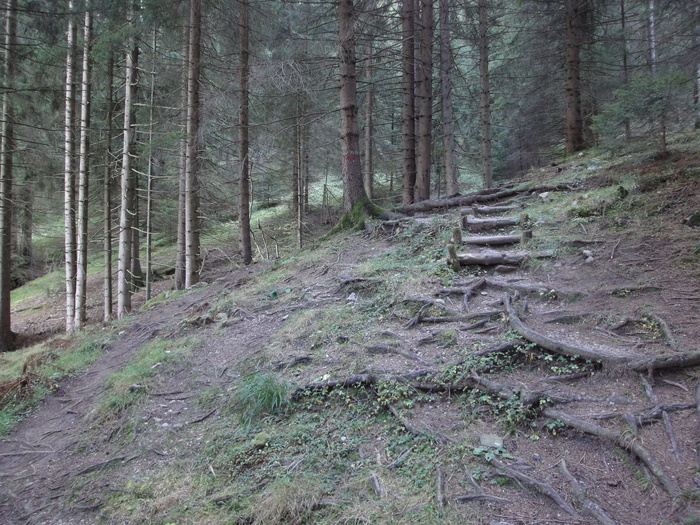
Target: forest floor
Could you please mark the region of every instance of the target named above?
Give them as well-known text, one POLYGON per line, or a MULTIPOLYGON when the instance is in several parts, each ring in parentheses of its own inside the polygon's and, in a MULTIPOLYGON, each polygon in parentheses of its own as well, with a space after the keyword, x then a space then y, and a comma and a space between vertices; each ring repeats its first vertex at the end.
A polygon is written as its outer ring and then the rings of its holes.
MULTIPOLYGON (((446 207, 391 223, 371 222, 365 231, 337 236, 287 258, 235 268, 231 254, 206 265, 201 284, 184 294, 168 292, 170 282, 158 282, 159 298, 116 325, 92 331, 104 340, 104 352, 85 370, 59 383, 31 413, 0 439, 0 514, 2 523, 322 523, 625 524, 700 523, 700 368, 696 360, 700 333, 700 231, 685 220, 700 209, 700 153, 679 141, 669 157, 631 156, 607 160, 581 156, 533 173, 508 198, 491 198, 486 204, 518 206, 517 216, 527 213, 534 239, 507 251, 550 251, 548 258, 529 258, 514 271, 496 272, 493 266, 465 266, 457 273, 446 265, 445 249, 464 207, 446 207), (569 349, 591 352, 591 356, 567 355, 569 349)), ((27 299, 17 306, 14 328, 29 340, 60 329, 63 304, 46 296, 27 299)), ((47 360, 72 343, 72 339, 47 340, 47 360)), ((91 300, 99 318, 100 276, 96 275, 91 300)), ((518 233, 521 225, 500 229, 500 233, 518 233)), ((24 388, 32 387, 29 367, 24 388)))

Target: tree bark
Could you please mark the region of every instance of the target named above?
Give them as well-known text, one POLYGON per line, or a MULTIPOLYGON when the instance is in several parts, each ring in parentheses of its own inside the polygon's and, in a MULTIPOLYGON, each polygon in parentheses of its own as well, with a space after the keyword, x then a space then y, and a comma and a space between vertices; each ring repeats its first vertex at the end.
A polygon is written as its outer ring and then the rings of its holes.
POLYGON ((112 227, 111 210, 112 206, 111 185, 113 164, 112 163, 112 123, 114 115, 113 87, 114 67, 114 55, 110 53, 107 65, 107 92, 105 126, 105 141, 103 187, 103 250, 104 254, 103 307, 103 322, 109 322, 113 315, 112 256, 112 227))
POLYGON ((186 131, 187 143, 185 187, 185 221, 186 225, 185 240, 185 287, 188 288, 199 282, 200 244, 199 238, 198 179, 199 162, 198 158, 200 113, 199 108, 200 63, 201 33, 201 0, 191 0, 190 9, 189 53, 188 74, 187 129, 186 131))
POLYGON ((79 149, 77 231, 76 233, 77 247, 75 305, 74 329, 80 329, 86 321, 88 235, 89 176, 90 142, 89 130, 90 124, 91 92, 91 75, 92 61, 91 57, 92 37, 92 18, 90 0, 85 0, 84 6, 85 10, 83 30, 83 55, 82 68, 81 99, 79 149))
POLYGON ((156 58, 158 42, 157 36, 158 32, 157 27, 154 25, 152 36, 152 46, 151 81, 149 97, 149 116, 148 133, 149 153, 147 174, 146 203, 146 226, 145 230, 146 242, 146 258, 145 289, 146 301, 151 300, 151 292, 153 276, 152 263, 152 243, 153 227, 152 223, 153 213, 153 194, 155 161, 153 137, 155 98, 156 76, 156 58))
POLYGON ((11 92, 14 86, 16 67, 15 63, 17 22, 17 0, 8 0, 5 12, 5 26, 6 30, 4 56, 4 81, 6 88, 2 96, 2 119, 0 123, 0 352, 14 350, 15 335, 11 329, 11 241, 12 207, 13 159, 14 151, 14 110, 11 92))
POLYGON ((65 269, 66 312, 65 319, 67 332, 72 332, 75 327, 75 286, 76 270, 75 191, 75 130, 76 60, 76 48, 77 30, 73 14, 74 6, 73 1, 69 0, 68 5, 69 14, 66 36, 67 47, 66 60, 65 90, 64 131, 64 247, 65 269))
POLYGON ((441 85, 441 110, 443 137, 443 149, 445 172, 446 193, 448 197, 459 194, 458 177, 455 149, 454 116, 452 101, 452 77, 451 73, 452 57, 450 45, 449 0, 439 0, 440 71, 441 85))
MULTIPOLYGON (((135 191, 133 185, 132 162, 135 127, 134 103, 138 81, 138 47, 134 37, 130 36, 128 40, 128 49, 126 53, 125 77, 124 113, 121 179, 121 198, 118 249, 117 294, 117 316, 121 318, 131 311, 131 297, 132 293, 131 284, 132 243, 134 207, 134 195, 135 191)), ((130 27, 133 23, 133 4, 129 3, 127 14, 127 22, 130 27)))
POLYGON ((371 200, 373 197, 373 185, 374 179, 373 156, 374 152, 373 135, 373 122, 374 90, 372 65, 373 59, 373 36, 370 35, 367 47, 367 62, 365 78, 367 89, 365 101, 364 151, 365 158, 363 183, 367 197, 371 200))
POLYGON ((186 21, 182 27, 182 53, 183 57, 182 66, 181 99, 181 126, 182 137, 180 143, 180 161, 178 183, 178 204, 176 252, 174 283, 175 290, 183 290, 185 286, 185 269, 186 235, 185 212, 186 205, 185 194, 187 147, 187 117, 189 54, 189 9, 186 9, 186 21))
POLYGON ((418 136, 416 152, 416 201, 430 200, 430 188, 432 161, 432 86, 433 64, 432 54, 433 48, 433 0, 420 0, 421 10, 420 16, 421 26, 421 35, 419 41, 420 50, 419 79, 419 106, 417 130, 418 136))
POLYGON ((579 151, 583 146, 583 127, 581 105, 580 67, 581 66, 580 53, 583 29, 581 7, 581 0, 566 0, 566 22, 567 20, 565 61, 566 77, 566 141, 565 145, 567 153, 579 151))
POLYGON ((414 203, 416 178, 415 104, 415 17, 414 0, 403 0, 401 9, 402 31, 402 142, 403 168, 402 199, 403 206, 414 203))
POLYGON ((240 168, 239 191, 239 215, 240 237, 240 250, 243 262, 246 266, 252 262, 252 248, 250 228, 250 174, 249 151, 249 35, 250 29, 248 0, 241 0, 240 5, 240 99, 239 128, 239 156, 240 168))
POLYGON ((339 0, 338 5, 339 23, 340 67, 340 102, 341 124, 342 174, 344 193, 344 211, 349 212, 357 202, 366 198, 363 182, 359 142, 358 108, 356 90, 355 22, 353 0, 339 0))
POLYGON ((478 5, 479 49, 480 95, 481 127, 481 167, 483 186, 486 188, 493 188, 492 158, 491 123, 490 84, 489 61, 488 9, 487 0, 479 0, 478 5))

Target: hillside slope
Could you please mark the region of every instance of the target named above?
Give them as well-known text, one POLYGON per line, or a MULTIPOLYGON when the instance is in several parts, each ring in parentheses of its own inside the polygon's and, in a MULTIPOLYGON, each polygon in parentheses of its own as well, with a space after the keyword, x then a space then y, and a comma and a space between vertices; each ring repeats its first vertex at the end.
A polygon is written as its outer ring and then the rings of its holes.
MULTIPOLYGON (((613 160, 581 156, 533 173, 529 182, 511 188, 506 198, 483 192, 472 208, 450 207, 398 221, 370 224, 365 232, 341 236, 285 260, 262 262, 229 272, 214 265, 203 286, 143 311, 116 329, 104 352, 87 371, 65 382, 0 442, 0 512, 5 523, 472 523, 476 524, 591 523, 700 523, 700 389, 698 305, 700 298, 700 230, 683 222, 700 208, 700 156, 692 143, 677 142, 672 156, 661 159, 636 155, 613 160), (512 235, 531 229, 534 236, 522 246, 492 247, 487 254, 528 251, 520 265, 467 265, 454 272, 445 261, 453 228, 471 213, 475 217, 463 236, 512 235), (515 217, 513 224, 485 232, 485 221, 494 217, 515 217), (486 205, 516 207, 508 210, 486 210, 486 205)), ((484 247, 464 245, 456 251, 484 255, 484 247)))

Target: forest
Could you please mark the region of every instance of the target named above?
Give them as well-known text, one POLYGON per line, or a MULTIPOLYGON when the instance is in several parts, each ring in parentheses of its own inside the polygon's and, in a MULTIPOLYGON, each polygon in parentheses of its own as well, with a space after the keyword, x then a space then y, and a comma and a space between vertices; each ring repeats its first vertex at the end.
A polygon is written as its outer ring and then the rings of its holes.
POLYGON ((256 229, 264 236, 263 224, 251 224, 251 214, 262 209, 282 208, 301 248, 311 220, 335 221, 358 205, 368 214, 493 186, 593 146, 613 154, 634 138, 652 138, 660 156, 667 152, 667 134, 700 128, 700 6, 692 0, 409 0, 274 1, 162 0, 3 0, 0 149, 0 349, 13 349, 16 335, 11 329, 10 290, 47 271, 65 267, 65 330, 71 333, 86 324, 86 280, 93 267, 104 269, 104 321, 130 313, 132 292, 168 274, 178 290, 196 285, 202 265, 201 237, 234 223, 242 263, 253 260, 256 229), (153 252, 164 245, 176 245, 176 257, 154 269, 153 252))

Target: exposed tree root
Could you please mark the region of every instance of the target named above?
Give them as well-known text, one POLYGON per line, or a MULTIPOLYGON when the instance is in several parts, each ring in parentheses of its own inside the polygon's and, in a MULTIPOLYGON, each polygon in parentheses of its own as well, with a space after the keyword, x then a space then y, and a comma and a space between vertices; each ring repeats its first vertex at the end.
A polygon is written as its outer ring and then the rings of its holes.
POLYGON ((559 463, 559 469, 562 474, 569 482, 574 493, 584 509, 586 513, 592 516, 596 519, 603 525, 616 525, 616 522, 595 502, 588 497, 585 490, 578 481, 571 473, 567 467, 566 461, 563 458, 559 463))
POLYGON ((469 481, 475 491, 474 493, 462 495, 455 498, 455 501, 460 502, 465 502, 479 499, 499 503, 512 504, 513 502, 505 498, 503 498, 486 494, 480 486, 476 482, 471 474, 467 470, 466 474, 469 481))
POLYGON ((351 387, 356 386, 366 386, 375 384, 379 381, 398 381, 406 383, 420 390, 424 389, 420 383, 412 383, 411 380, 428 375, 434 375, 440 371, 433 369, 425 369, 406 373, 407 374, 382 374, 364 373, 348 376, 344 378, 334 379, 309 383, 304 386, 297 389, 291 396, 292 400, 296 401, 302 397, 305 393, 316 390, 322 390, 329 391, 335 388, 351 387))
POLYGON ((388 405, 388 409, 408 432, 417 436, 423 436, 434 437, 444 443, 450 442, 455 443, 454 439, 439 431, 432 431, 428 429, 424 430, 418 428, 413 425, 405 418, 398 411, 393 405, 388 405))
POLYGON ((490 311, 474 313, 465 315, 457 316, 426 317, 425 318, 415 317, 406 325, 406 328, 410 328, 415 325, 421 323, 437 324, 438 323, 455 323, 473 321, 474 319, 485 318, 483 317, 489 318, 503 314, 504 312, 500 310, 490 310, 490 311))
POLYGON ((554 353, 574 357, 579 357, 614 365, 619 365, 631 371, 652 373, 657 370, 673 368, 682 368, 700 365, 700 352, 692 352, 668 354, 637 359, 633 357, 601 352, 555 340, 526 326, 519 317, 513 306, 510 296, 505 295, 504 302, 510 326, 524 338, 554 353))
POLYGON ((490 462, 504 475, 512 478, 534 489, 538 492, 548 497, 553 501, 561 508, 571 516, 577 519, 582 519, 582 516, 568 503, 548 484, 512 468, 508 466, 498 459, 494 457, 490 462))
POLYGON ((680 493, 678 486, 670 479, 654 456, 643 446, 639 442, 637 436, 619 432, 593 424, 552 408, 545 408, 542 413, 550 418, 558 420, 571 427, 582 432, 615 442, 623 448, 630 451, 646 465, 646 466, 659 481, 669 495, 673 498, 677 497, 680 493))
MULTIPOLYGON (((667 411, 661 409, 661 415, 664 422, 665 429, 671 445, 672 450, 676 459, 680 461, 680 455, 679 453, 677 439, 673 430, 670 418, 667 411)), ((659 401, 658 396, 654 393, 653 388, 649 381, 644 376, 640 374, 640 379, 645 389, 648 398, 655 406, 659 406, 659 401)))
POLYGON ((510 326, 524 338, 552 352, 572 357, 574 356, 595 361, 599 360, 612 363, 624 363, 629 358, 619 355, 607 354, 553 340, 547 336, 539 333, 528 327, 521 321, 512 304, 510 296, 506 294, 504 298, 504 303, 509 320, 510 326))
POLYGON ((663 318, 652 312, 648 312, 647 316, 656 322, 662 334, 665 338, 667 343, 674 351, 678 351, 680 347, 679 341, 677 341, 668 325, 663 318))

